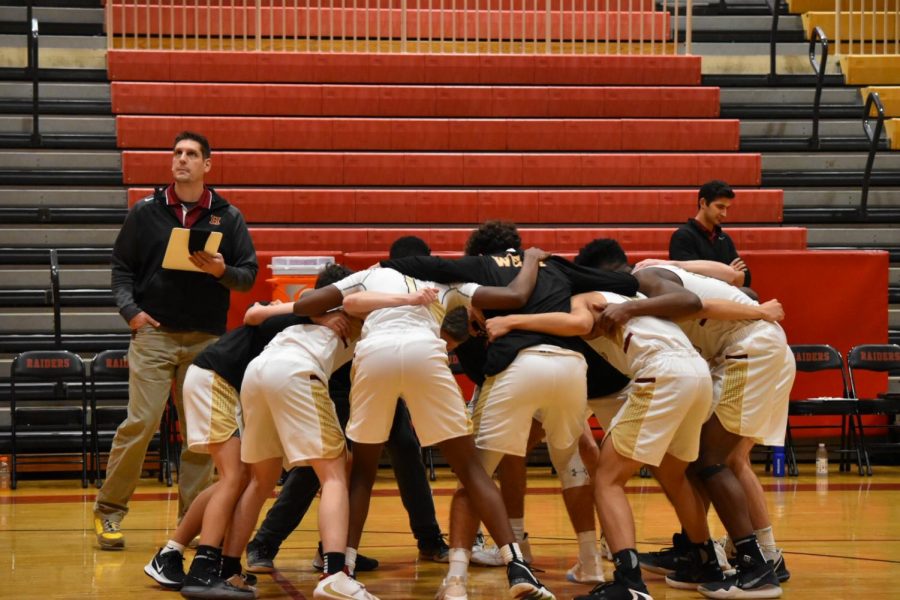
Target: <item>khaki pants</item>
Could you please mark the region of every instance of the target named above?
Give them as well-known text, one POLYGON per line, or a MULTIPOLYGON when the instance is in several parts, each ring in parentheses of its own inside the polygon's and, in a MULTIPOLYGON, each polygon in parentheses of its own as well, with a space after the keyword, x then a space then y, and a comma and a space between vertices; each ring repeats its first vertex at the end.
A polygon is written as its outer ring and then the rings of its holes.
MULTIPOLYGON (((128 511, 128 502, 139 480, 148 447, 158 428, 174 380, 176 408, 180 418, 184 419, 182 388, 187 369, 197 354, 218 338, 213 335, 201 332, 165 332, 146 325, 137 332, 129 347, 129 399, 127 417, 117 430, 112 444, 107 469, 107 477, 97 497, 93 512, 99 517, 120 523, 128 511)), ((211 483, 213 466, 210 456, 188 451, 185 443, 181 456, 179 475, 179 516, 183 515, 194 498, 211 483)))

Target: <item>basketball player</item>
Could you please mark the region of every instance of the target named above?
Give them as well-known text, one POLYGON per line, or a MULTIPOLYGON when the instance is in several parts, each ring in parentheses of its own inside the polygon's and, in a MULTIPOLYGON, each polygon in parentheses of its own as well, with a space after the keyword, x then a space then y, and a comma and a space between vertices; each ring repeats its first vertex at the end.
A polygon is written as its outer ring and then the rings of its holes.
MULTIPOLYGON (((783 330, 776 324, 763 321, 732 321, 703 319, 685 321, 681 325, 691 342, 711 365, 714 394, 714 411, 702 430, 700 456, 696 464, 696 475, 736 545, 737 574, 719 583, 701 584, 697 590, 712 598, 778 598, 782 591, 771 565, 762 554, 750 519, 747 497, 740 483, 727 464, 729 456, 739 448, 743 437, 766 441, 784 433, 784 418, 779 413, 787 408, 781 391, 794 375, 793 363, 783 330)), ((722 299, 751 306, 757 304, 736 288, 718 280, 693 274, 671 266, 665 265, 641 270, 642 278, 670 282, 683 287, 703 299, 722 299)), ((578 255, 582 263, 631 272, 625 253, 614 240, 595 240, 578 255)), ((624 324, 651 299, 607 306, 599 318, 606 328, 624 324)))
POLYGON ((510 595, 515 598, 553 599, 553 594, 537 580, 524 562, 509 525, 499 491, 477 461, 469 419, 457 385, 447 365, 447 345, 438 338, 438 325, 446 310, 458 304, 471 304, 479 308, 514 309, 527 303, 537 278, 538 262, 546 256, 542 251, 530 251, 518 276, 505 287, 490 287, 471 284, 449 287, 440 285, 440 302, 426 307, 409 307, 369 300, 365 292, 374 291, 390 294, 402 294, 436 284, 407 277, 392 269, 374 269, 356 274, 334 285, 302 296, 294 305, 295 315, 319 314, 343 303, 346 310, 357 314, 371 312, 366 319, 354 361, 353 385, 351 389, 351 415, 346 434, 354 443, 354 457, 351 478, 351 522, 348 546, 348 565, 352 572, 354 551, 358 546, 367 513, 379 456, 390 427, 386 407, 395 405, 399 396, 406 401, 415 428, 423 445, 437 444, 467 491, 476 500, 480 516, 501 548, 507 567, 510 595))

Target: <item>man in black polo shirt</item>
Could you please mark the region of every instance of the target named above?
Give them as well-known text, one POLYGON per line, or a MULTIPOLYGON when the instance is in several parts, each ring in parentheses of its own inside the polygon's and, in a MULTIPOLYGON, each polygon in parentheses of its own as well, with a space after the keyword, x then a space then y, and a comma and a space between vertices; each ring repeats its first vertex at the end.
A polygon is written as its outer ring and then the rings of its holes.
POLYGON ((740 287, 751 285, 751 272, 739 255, 730 236, 724 232, 721 225, 727 216, 727 212, 735 195, 730 186, 723 181, 714 180, 701 185, 698 196, 698 211, 695 217, 689 220, 675 231, 670 239, 669 258, 673 260, 710 260, 730 265, 739 275, 733 285, 740 287))

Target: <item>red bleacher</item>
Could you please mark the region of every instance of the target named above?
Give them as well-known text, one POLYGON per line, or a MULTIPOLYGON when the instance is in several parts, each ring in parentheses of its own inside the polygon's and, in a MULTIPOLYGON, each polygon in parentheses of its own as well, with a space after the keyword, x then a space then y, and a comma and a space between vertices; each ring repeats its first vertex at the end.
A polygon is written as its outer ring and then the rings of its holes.
MULTIPOLYGON (((218 188, 219 192, 240 209, 249 223, 477 223, 489 219, 513 220, 519 223, 680 223, 695 211, 698 198, 695 190, 486 190, 449 189, 442 190, 401 189, 376 190, 236 188, 218 188)), ((730 223, 778 223, 782 217, 782 191, 738 189, 735 201, 738 209, 729 214, 730 223)), ((129 206, 150 194, 153 188, 131 188, 128 194, 129 206)))
POLYGON ((514 55, 327 53, 162 51, 140 50, 110 50, 107 54, 108 73, 111 81, 311 83, 436 84, 540 85, 700 85, 700 56, 606 55, 514 55))
MULTIPOLYGON (((697 186, 710 179, 721 178, 737 186, 760 185, 760 154, 468 154, 458 153, 222 152, 216 154, 215 165, 206 180, 211 184, 257 185, 263 182, 272 185, 347 186, 585 186, 697 186)), ((125 151, 122 155, 123 179, 126 184, 154 184, 169 179, 169 152, 125 151)))
POLYGON ((355 85, 192 83, 115 81, 111 85, 112 111, 117 114, 218 115, 347 116, 352 117, 439 117, 624 118, 633 117, 656 118, 713 118, 719 115, 719 89, 714 87, 615 87, 551 87, 355 85))
POLYGON ((463 119, 370 119, 143 116, 127 115, 116 118, 117 139, 119 148, 171 148, 173 131, 190 130, 203 131, 214 148, 225 150, 261 149, 266 150, 401 150, 460 151, 737 151, 739 146, 739 124, 738 120, 640 119, 550 119, 532 120, 510 119, 483 120, 463 119))

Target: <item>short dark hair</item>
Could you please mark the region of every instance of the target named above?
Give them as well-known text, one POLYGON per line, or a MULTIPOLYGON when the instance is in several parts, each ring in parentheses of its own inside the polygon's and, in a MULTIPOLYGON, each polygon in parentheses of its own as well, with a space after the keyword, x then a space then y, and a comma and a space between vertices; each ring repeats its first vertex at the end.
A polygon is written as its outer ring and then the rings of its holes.
POLYGON ((588 267, 615 270, 623 265, 629 264, 626 254, 620 245, 615 239, 607 238, 597 238, 581 248, 578 254, 574 260, 575 264, 588 267))
POLYGON ((335 283, 353 274, 353 271, 344 265, 332 263, 327 265, 320 273, 317 278, 315 286, 316 289, 322 288, 335 283))
POLYGON ((501 253, 508 249, 520 250, 521 246, 521 240, 515 224, 509 221, 489 220, 473 231, 466 243, 465 252, 467 256, 487 255, 501 253))
POLYGON ((390 259, 399 259, 408 257, 423 256, 427 256, 431 255, 431 249, 423 239, 417 236, 409 235, 411 236, 403 236, 395 240, 390 247, 389 255, 390 259))
POLYGON ((180 142, 184 140, 191 140, 196 142, 200 145, 202 154, 205 159, 209 159, 211 155, 211 148, 208 139, 201 134, 186 130, 179 133, 175 138, 173 148, 180 142))
POLYGON ((733 189, 725 182, 720 180, 712 180, 702 185, 699 190, 698 197, 698 209, 703 201, 708 204, 720 198, 733 199, 735 196, 733 189))
POLYGON ((447 312, 441 325, 441 330, 445 332, 456 341, 461 344, 465 342, 469 339, 470 335, 468 324, 468 312, 465 307, 460 306, 448 312, 447 312))

